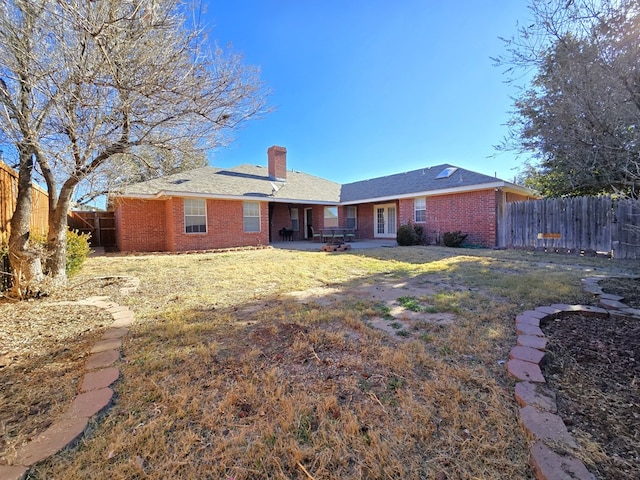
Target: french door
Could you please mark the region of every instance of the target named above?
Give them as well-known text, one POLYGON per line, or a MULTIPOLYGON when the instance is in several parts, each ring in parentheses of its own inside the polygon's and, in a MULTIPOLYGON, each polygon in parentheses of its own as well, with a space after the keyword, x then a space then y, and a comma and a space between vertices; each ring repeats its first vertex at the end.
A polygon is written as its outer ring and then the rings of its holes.
POLYGON ((382 205, 375 205, 374 210, 374 238, 395 238, 397 233, 397 227, 396 204, 384 204, 382 205))

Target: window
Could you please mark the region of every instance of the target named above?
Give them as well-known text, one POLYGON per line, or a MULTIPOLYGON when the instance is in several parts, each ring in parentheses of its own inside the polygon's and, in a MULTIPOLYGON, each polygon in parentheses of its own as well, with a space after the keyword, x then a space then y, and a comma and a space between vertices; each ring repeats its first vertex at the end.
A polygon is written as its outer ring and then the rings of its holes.
POLYGON ((244 232, 260 232, 260 206, 259 202, 244 202, 243 205, 244 229, 244 232))
POLYGON ((206 201, 203 199, 184 199, 184 209, 185 233, 206 233, 206 201))
POLYGON ((419 198, 414 198, 414 218, 415 222, 426 222, 426 198, 423 197, 419 198))
POLYGON ((352 229, 357 229, 357 207, 355 206, 347 206, 346 209, 346 227, 352 229))
POLYGON ((338 227, 338 207, 324 207, 324 228, 333 227, 338 227))
POLYGON ((292 208, 290 213, 292 230, 295 231, 299 231, 299 222, 298 209, 296 208, 292 208))

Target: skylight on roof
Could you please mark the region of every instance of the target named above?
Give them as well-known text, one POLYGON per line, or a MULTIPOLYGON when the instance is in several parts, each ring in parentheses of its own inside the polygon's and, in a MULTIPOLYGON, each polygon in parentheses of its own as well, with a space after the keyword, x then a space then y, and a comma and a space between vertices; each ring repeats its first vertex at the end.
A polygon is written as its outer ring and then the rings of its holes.
POLYGON ((458 169, 457 167, 448 167, 441 171, 436 177, 436 179, 439 179, 448 178, 455 173, 458 169))

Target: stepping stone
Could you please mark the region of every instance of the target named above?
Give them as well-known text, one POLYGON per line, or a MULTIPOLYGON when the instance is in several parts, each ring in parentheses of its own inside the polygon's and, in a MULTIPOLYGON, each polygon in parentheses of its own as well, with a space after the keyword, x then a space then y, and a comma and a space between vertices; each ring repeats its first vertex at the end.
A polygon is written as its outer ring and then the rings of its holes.
POLYGON ((84 392, 105 388, 111 386, 119 377, 120 373, 118 369, 114 367, 110 367, 90 372, 85 374, 81 386, 81 391, 84 392))
POLYGON ((530 405, 544 411, 552 413, 557 413, 557 409, 556 396, 554 392, 544 387, 543 385, 530 382, 518 382, 515 387, 515 397, 518 404, 522 407, 530 405))
POLYGON ((110 367, 118 360, 120 356, 120 352, 117 350, 108 350, 102 352, 94 353, 90 355, 86 365, 85 366, 85 370, 92 370, 102 368, 110 367))
POLYGON ((122 327, 120 328, 109 328, 104 334, 101 338, 102 340, 118 338, 121 338, 128 334, 129 330, 128 328, 122 327))
POLYGON ((570 456, 562 456, 556 453, 541 442, 536 442, 531 449, 530 462, 536 473, 537 480, 595 480, 595 476, 588 471, 582 461, 570 456))
POLYGON ((555 318, 558 314, 562 313, 562 310, 554 308, 550 306, 542 306, 536 308, 536 311, 546 314, 546 316, 549 316, 555 318))
POLYGON ((535 336, 542 337, 545 335, 539 327, 527 324, 516 323, 516 331, 518 335, 530 335, 535 336))
POLYGON ((540 364, 546 354, 540 350, 529 347, 521 346, 516 346, 510 351, 509 358, 512 359, 517 359, 536 364, 540 364))
POLYGON ((599 304, 606 308, 613 309, 620 309, 627 308, 629 307, 625 304, 614 300, 604 299, 601 297, 599 301, 599 304))
POLYGON ((108 406, 113 395, 113 390, 110 388, 101 388, 101 389, 89 391, 78 395, 73 401, 69 409, 65 412, 64 417, 67 418, 88 418, 98 413, 108 406))
POLYGON ((75 440, 78 436, 82 434, 87 425, 88 421, 87 417, 64 418, 64 417, 48 428, 41 434, 33 440, 21 447, 17 449, 15 464, 30 466, 45 459, 61 450, 75 440))
POLYGON ((541 411, 529 405, 520 409, 520 419, 526 430, 538 440, 544 440, 561 442, 572 448, 578 448, 578 445, 568 431, 562 419, 558 415, 541 411))
POLYGON ((527 310, 523 312, 522 311, 521 315, 525 315, 533 317, 540 319, 542 319, 547 316, 547 314, 536 310, 527 310))
POLYGON ((545 379, 540 369, 539 365, 536 364, 515 359, 512 359, 507 362, 507 373, 518 380, 539 383, 546 383, 545 379))
POLYGON ((524 313, 517 316, 516 317, 516 324, 525 324, 537 327, 541 326, 540 325, 540 318, 529 314, 524 313))
POLYGON ((23 480, 28 472, 28 468, 20 465, 0 465, 0 480, 23 480))
POLYGON ((619 295, 611 294, 606 294, 604 293, 600 295, 600 299, 604 299, 609 300, 621 302, 624 300, 624 297, 619 295))
POLYGON ((115 319, 113 323, 111 324, 111 328, 127 328, 131 326, 134 322, 134 316, 132 312, 121 318, 119 318, 115 319))
POLYGON ((546 338, 539 336, 528 335, 519 335, 517 338, 517 345, 529 347, 534 348, 540 350, 545 350, 547 341, 546 338))
POLYGON ((102 352, 108 350, 117 350, 121 348, 122 342, 121 338, 113 338, 107 339, 100 340, 94 344, 93 348, 91 349, 90 353, 97 353, 102 352))

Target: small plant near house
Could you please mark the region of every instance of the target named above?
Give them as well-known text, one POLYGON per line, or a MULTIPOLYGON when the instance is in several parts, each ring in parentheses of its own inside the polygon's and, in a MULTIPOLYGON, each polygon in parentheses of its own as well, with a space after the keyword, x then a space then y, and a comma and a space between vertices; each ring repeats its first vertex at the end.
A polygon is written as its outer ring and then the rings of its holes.
POLYGON ((468 235, 464 234, 460 231, 455 231, 453 232, 445 232, 443 235, 443 244, 448 247, 452 247, 456 248, 460 247, 468 235))
POLYGON ((398 229, 396 238, 397 242, 400 246, 405 246, 422 245, 426 244, 425 239, 424 227, 420 225, 409 222, 409 223, 401 225, 398 229))

